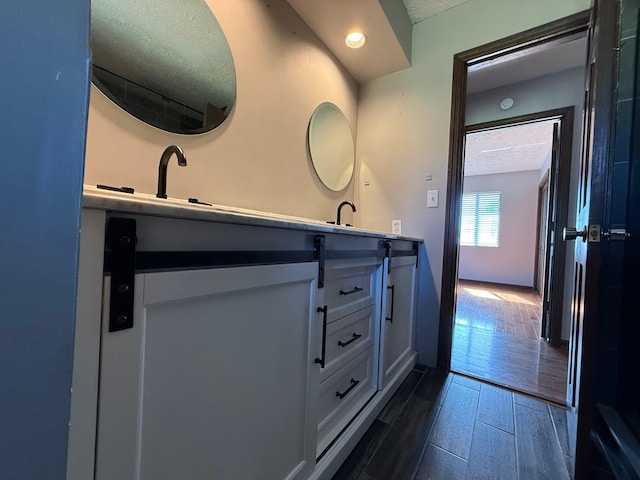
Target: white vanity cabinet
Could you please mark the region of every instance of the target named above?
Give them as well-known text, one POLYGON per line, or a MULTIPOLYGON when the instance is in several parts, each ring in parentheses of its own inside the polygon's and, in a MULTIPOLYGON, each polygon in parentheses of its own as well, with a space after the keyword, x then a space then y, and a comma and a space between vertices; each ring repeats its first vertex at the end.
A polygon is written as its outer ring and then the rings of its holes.
POLYGON ((154 273, 135 275, 134 327, 109 333, 106 322, 102 334, 100 401, 95 479, 101 480, 132 479, 302 479, 315 467, 315 434, 316 414, 307 400, 318 384, 319 370, 312 360, 319 354, 319 327, 313 307, 316 289, 317 262, 154 273))
POLYGON ((325 480, 331 478, 413 367, 415 243, 412 239, 393 239, 396 251, 384 234, 313 224, 292 223, 208 212, 204 207, 184 207, 160 202, 136 203, 121 193, 107 198, 86 196, 83 210, 79 288, 67 479, 120 480, 204 479, 325 480), (385 320, 393 303, 393 322, 385 320))
POLYGON ((382 326, 380 384, 383 389, 403 366, 407 359, 414 354, 415 302, 416 266, 417 256, 403 256, 399 257, 390 257, 385 295, 383 299, 383 308, 384 316, 382 326))

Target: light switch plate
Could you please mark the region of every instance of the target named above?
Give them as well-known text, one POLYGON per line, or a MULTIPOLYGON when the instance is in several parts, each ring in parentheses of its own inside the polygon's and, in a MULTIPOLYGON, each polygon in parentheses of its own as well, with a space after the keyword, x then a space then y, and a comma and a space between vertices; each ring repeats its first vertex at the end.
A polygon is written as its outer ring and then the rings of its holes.
POLYGON ((427 193, 427 207, 430 208, 434 208, 438 207, 439 199, 439 191, 437 190, 429 190, 427 193))
POLYGON ((401 220, 392 220, 392 233, 400 235, 401 233, 401 220))

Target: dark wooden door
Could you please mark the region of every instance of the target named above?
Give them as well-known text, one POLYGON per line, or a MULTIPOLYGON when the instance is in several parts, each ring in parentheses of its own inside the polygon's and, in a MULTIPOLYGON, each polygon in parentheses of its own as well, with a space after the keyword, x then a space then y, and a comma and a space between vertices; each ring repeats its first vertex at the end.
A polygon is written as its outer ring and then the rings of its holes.
POLYGON ((586 478, 587 474, 591 423, 593 380, 595 369, 594 361, 595 333, 599 315, 598 310, 601 226, 604 218, 604 207, 607 190, 607 171, 610 148, 612 117, 614 102, 614 75, 616 59, 618 2, 609 0, 594 0, 590 25, 586 74, 581 163, 577 195, 577 217, 575 229, 566 229, 567 239, 575 241, 575 256, 567 398, 567 403, 577 416, 575 426, 570 432, 576 438, 576 478, 586 478))
POLYGON ((541 259, 542 263, 543 279, 541 286, 542 302, 542 329, 540 336, 548 339, 554 345, 558 345, 560 341, 561 325, 561 317, 555 318, 552 314, 552 301, 562 302, 562 298, 552 295, 553 288, 562 289, 564 272, 554 275, 554 257, 556 253, 556 246, 557 238, 556 233, 558 229, 553 227, 557 221, 559 205, 557 196, 560 161, 560 122, 553 124, 552 155, 550 174, 547 184, 547 200, 542 221, 545 222, 544 229, 544 238, 540 238, 540 243, 544 242, 542 250, 544 255, 541 259), (558 324, 557 328, 552 322, 558 324))

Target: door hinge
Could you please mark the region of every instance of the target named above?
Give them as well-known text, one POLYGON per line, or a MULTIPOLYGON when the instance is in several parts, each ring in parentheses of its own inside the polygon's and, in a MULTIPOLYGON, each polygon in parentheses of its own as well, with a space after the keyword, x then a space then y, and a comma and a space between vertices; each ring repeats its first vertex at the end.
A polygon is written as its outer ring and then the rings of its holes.
POLYGON ((631 234, 627 232, 625 228, 615 228, 604 232, 603 235, 606 238, 611 241, 623 241, 627 238, 631 236, 631 234))

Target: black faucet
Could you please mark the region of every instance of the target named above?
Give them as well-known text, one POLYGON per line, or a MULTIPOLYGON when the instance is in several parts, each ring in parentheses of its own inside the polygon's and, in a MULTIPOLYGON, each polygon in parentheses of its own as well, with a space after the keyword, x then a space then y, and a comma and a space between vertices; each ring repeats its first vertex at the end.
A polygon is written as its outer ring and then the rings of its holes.
POLYGON ((178 163, 178 165, 182 167, 187 165, 186 158, 181 148, 175 145, 171 145, 165 149, 161 157, 159 165, 158 186, 156 197, 161 198, 167 198, 166 191, 167 166, 171 156, 175 153, 178 163))
MULTIPOLYGON (((341 217, 341 210, 345 205, 349 205, 352 209, 353 212, 356 212, 356 208, 354 204, 351 202, 347 201, 343 201, 338 207, 337 212, 337 217, 336 224, 338 225, 342 224, 340 223, 341 217)), ((346 225, 349 226, 351 225, 346 225)))

